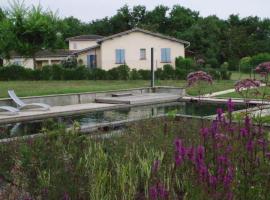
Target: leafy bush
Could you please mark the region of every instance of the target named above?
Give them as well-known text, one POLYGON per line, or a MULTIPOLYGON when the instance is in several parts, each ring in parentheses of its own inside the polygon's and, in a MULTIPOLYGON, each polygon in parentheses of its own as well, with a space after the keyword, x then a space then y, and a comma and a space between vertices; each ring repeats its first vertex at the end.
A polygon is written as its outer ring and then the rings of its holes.
POLYGON ((130 69, 127 65, 120 65, 120 66, 113 68, 109 70, 108 70, 107 74, 108 72, 108 79, 113 80, 127 80, 129 79, 129 75, 130 69))
POLYGON ((138 70, 138 72, 139 73, 141 78, 143 79, 141 80, 150 80, 151 78, 151 71, 149 70, 145 70, 142 69, 138 70))
POLYGON ((9 80, 22 80, 33 79, 33 75, 30 69, 27 69, 21 66, 15 65, 11 65, 6 67, 1 67, 0 70, 0 80, 6 81, 9 80))
POLYGON ((67 59, 62 61, 61 64, 63 67, 64 68, 76 68, 78 65, 77 59, 75 57, 71 57, 67 59))
POLYGON ((191 69, 195 67, 195 61, 191 58, 184 58, 180 56, 181 57, 177 57, 175 60, 175 65, 176 69, 187 69, 185 70, 191 69))
POLYGON ((242 72, 246 73, 250 73, 253 67, 252 66, 251 61, 251 57, 245 57, 241 59, 239 65, 241 73, 242 72))
POLYGON ((136 70, 138 69, 132 69, 130 73, 130 79, 133 80, 138 80, 142 79, 138 71, 136 70))
POLYGON ((108 72, 104 70, 99 68, 97 68, 90 70, 88 73, 88 79, 91 80, 106 80, 108 76, 107 73, 108 72))
POLYGON ((167 64, 163 66, 163 71, 162 75, 163 75, 162 79, 174 79, 175 77, 175 71, 172 65, 167 64))
POLYGON ((258 54, 254 56, 251 57, 250 63, 253 69, 258 65, 261 63, 268 61, 270 61, 270 53, 261 53, 259 54, 258 54))

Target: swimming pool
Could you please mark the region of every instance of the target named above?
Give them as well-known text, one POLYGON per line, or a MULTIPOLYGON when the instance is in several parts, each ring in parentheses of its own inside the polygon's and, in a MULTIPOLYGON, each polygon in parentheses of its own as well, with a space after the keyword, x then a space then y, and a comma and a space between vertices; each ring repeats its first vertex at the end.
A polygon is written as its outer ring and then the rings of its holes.
MULTIPOLYGON (((97 125, 102 123, 115 122, 125 120, 132 120, 148 118, 160 116, 165 115, 173 111, 174 114, 186 115, 195 116, 207 116, 212 115, 216 113, 217 108, 222 108, 226 111, 226 105, 222 104, 187 102, 175 102, 171 103, 159 104, 144 106, 138 106, 113 110, 101 111, 93 112, 85 114, 75 115, 62 117, 58 117, 40 120, 24 122, 12 124, 0 125, 0 139, 28 135, 36 134, 41 132, 42 128, 47 126, 51 124, 60 124, 68 128, 72 126, 75 121, 79 123, 81 127, 82 126, 86 126, 97 125)), ((237 105, 234 110, 239 110, 244 108, 244 106, 237 105)))

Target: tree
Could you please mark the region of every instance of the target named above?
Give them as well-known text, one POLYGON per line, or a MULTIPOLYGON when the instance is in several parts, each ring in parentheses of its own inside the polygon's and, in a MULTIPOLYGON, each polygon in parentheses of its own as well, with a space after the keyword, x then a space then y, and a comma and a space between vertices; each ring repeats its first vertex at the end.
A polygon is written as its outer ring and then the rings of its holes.
POLYGON ((1 33, 1 37, 3 37, 5 41, 0 42, 0 48, 4 53, 5 57, 9 56, 12 51, 16 52, 23 56, 33 57, 34 67, 36 66, 36 53, 43 49, 52 49, 52 50, 56 48, 57 41, 61 35, 57 29, 57 21, 58 19, 55 14, 48 10, 44 11, 41 6, 34 7, 28 8, 22 3, 15 2, 7 12, 7 18, 0 25, 0 30, 3 30, 7 33, 1 33), (10 44, 10 48, 6 49, 7 44, 10 44), (8 36, 5 34, 10 34, 8 36))

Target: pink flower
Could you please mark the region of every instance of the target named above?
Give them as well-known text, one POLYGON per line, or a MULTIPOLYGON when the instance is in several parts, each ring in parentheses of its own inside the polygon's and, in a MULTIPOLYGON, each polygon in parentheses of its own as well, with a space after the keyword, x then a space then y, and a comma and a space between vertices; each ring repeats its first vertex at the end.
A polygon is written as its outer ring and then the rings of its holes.
POLYGON ((260 81, 255 80, 251 79, 244 79, 239 81, 235 84, 235 88, 236 92, 241 92, 243 90, 247 89, 256 88, 260 87, 260 83, 261 85, 260 81))
POLYGON ((209 84, 212 84, 213 80, 211 76, 205 72, 203 71, 195 71, 197 72, 193 72, 189 74, 188 74, 187 78, 188 86, 192 86, 201 81, 203 81, 209 84))
POLYGON ((265 62, 260 64, 256 67, 255 72, 256 70, 256 72, 261 74, 261 76, 267 76, 267 75, 270 71, 270 62, 265 62))

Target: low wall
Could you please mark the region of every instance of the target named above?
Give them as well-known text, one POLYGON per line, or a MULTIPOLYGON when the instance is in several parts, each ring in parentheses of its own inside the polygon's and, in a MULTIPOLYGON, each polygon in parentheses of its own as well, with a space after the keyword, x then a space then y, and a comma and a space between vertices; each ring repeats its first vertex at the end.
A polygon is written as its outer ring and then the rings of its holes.
MULTIPOLYGON (((38 96, 26 97, 20 98, 27 103, 45 103, 52 106, 60 106, 78 104, 89 103, 94 102, 96 98, 101 97, 111 96, 114 93, 120 94, 121 93, 129 93, 136 94, 153 93, 151 92, 160 93, 170 93, 179 94, 182 96, 186 95, 185 94, 185 89, 181 88, 173 87, 157 87, 153 88, 148 87, 144 88, 140 88, 121 90, 116 90, 100 92, 96 92, 76 93, 68 94, 52 95, 38 96)), ((8 105, 13 106, 15 106, 10 98, 2 98, 4 99, 0 99, 0 106, 8 105)))

